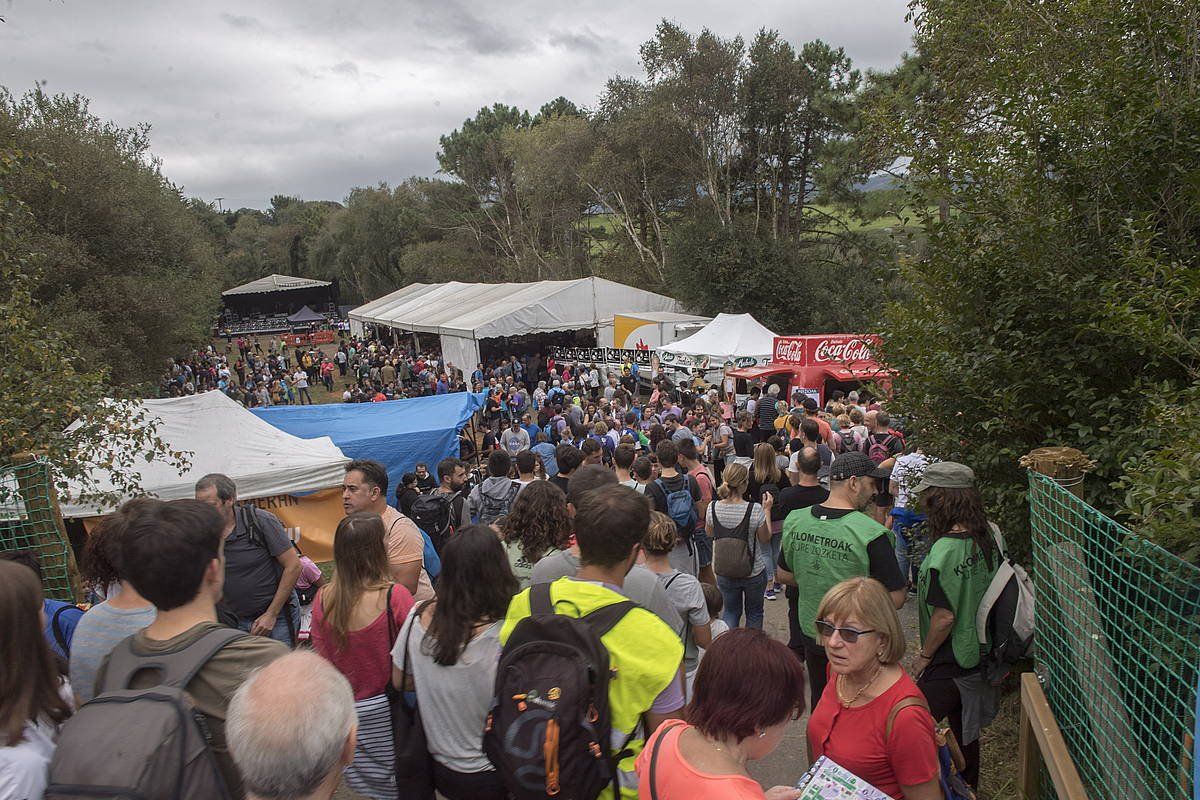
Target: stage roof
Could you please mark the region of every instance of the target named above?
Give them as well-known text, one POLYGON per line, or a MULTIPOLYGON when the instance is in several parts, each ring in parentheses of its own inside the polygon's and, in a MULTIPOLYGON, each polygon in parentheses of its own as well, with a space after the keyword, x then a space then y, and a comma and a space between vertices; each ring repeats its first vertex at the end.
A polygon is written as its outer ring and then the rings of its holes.
POLYGON ((332 282, 300 277, 274 274, 222 292, 222 296, 269 293, 302 289, 310 289, 330 286, 332 282))

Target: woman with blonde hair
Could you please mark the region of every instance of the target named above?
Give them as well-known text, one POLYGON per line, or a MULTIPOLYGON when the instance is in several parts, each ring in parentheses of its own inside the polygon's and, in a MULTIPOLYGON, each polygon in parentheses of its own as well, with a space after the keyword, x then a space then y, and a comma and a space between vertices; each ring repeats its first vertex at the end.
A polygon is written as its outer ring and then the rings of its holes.
POLYGON ((825 648, 831 675, 808 723, 807 738, 810 760, 824 755, 897 800, 941 800, 940 769, 933 720, 921 691, 899 664, 907 646, 892 598, 882 584, 870 578, 856 577, 838 583, 828 590, 818 607, 816 623, 819 643, 825 648))
MULTIPOLYGON (((750 470, 747 490, 749 499, 760 503, 764 502, 764 495, 769 495, 773 503, 769 520, 771 538, 769 543, 770 555, 770 565, 777 564, 781 545, 784 510, 782 506, 776 507, 774 503, 782 489, 789 487, 791 483, 786 474, 779 466, 776 451, 768 441, 754 445, 754 461, 750 470)), ((764 597, 768 600, 775 600, 778 587, 773 580, 773 569, 771 569, 764 597)))
POLYGON ((745 500, 750 476, 745 466, 735 462, 726 466, 718 493, 718 500, 709 504, 705 517, 705 531, 713 540, 714 557, 713 566, 724 603, 723 619, 731 629, 740 626, 744 610, 746 627, 762 629, 763 601, 769 576, 773 573, 773 565, 769 562, 771 537, 769 516, 774 500, 770 492, 765 493, 762 503, 745 500))
POLYGON ((361 512, 344 517, 336 529, 334 543, 335 568, 331 582, 319 591, 313 603, 311 634, 312 648, 345 675, 353 688, 358 722, 358 732, 353 763, 344 770, 347 786, 375 800, 394 800, 397 796, 393 766, 390 710, 386 689, 391 676, 391 650, 414 602, 407 588, 390 580, 383 522, 377 513, 361 512))

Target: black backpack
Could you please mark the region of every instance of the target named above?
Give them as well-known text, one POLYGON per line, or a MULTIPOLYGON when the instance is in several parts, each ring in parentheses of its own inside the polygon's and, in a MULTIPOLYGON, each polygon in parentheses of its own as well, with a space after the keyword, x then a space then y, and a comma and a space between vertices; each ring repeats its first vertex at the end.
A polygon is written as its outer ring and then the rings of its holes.
POLYGON ((452 506, 457 495, 449 495, 436 489, 419 495, 413 502, 411 508, 411 517, 415 524, 429 536, 439 554, 448 534, 452 533, 451 528, 452 506))
POLYGON ((517 623, 500 656, 493 699, 486 721, 482 747, 515 800, 595 800, 610 785, 615 799, 619 797, 617 764, 628 752, 611 753, 612 718, 609 705, 610 657, 600 638, 614 627, 636 604, 631 601, 619 601, 578 618, 556 613, 550 596, 551 583, 539 583, 530 587, 530 616, 517 623))
POLYGON ((44 796, 49 800, 65 800, 69 798, 142 798, 149 800, 201 797, 222 800, 231 797, 212 750, 212 738, 204 715, 195 709, 184 689, 212 657, 226 645, 248 635, 225 627, 212 630, 176 653, 140 656, 133 652, 131 635, 116 646, 109 659, 102 685, 97 685, 97 696, 81 707, 63 726, 49 770, 49 784, 44 796), (161 683, 144 689, 128 689, 133 677, 142 670, 159 670, 161 683))

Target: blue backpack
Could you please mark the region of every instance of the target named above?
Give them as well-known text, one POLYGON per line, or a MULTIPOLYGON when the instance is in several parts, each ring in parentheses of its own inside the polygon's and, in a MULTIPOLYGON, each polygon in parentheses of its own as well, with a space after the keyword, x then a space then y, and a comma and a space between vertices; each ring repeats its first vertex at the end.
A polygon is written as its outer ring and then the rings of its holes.
POLYGON ((658 478, 655 482, 664 494, 667 508, 667 514, 676 524, 679 535, 682 539, 690 544, 694 534, 698 517, 695 507, 695 501, 690 490, 690 482, 686 476, 682 476, 684 482, 680 489, 673 491, 668 490, 662 479, 658 478))

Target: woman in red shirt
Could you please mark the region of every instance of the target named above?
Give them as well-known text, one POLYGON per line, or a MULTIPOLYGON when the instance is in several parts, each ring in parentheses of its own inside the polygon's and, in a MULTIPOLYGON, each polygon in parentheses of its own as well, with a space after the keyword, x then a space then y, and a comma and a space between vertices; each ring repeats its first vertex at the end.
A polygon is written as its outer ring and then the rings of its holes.
POLYGON ((685 710, 686 722, 674 720, 662 724, 648 739, 636 762, 639 798, 661 800, 795 800, 801 792, 789 786, 777 786, 765 792, 747 773, 746 762, 768 756, 780 743, 788 724, 804 711, 804 677, 800 663, 786 647, 758 629, 736 628, 713 640, 699 664, 691 702, 685 710))
POLYGON ((346 784, 357 792, 375 800, 395 800, 397 796, 393 768, 394 757, 389 706, 385 690, 391 675, 391 650, 397 635, 415 601, 406 588, 390 581, 383 523, 377 514, 365 512, 344 517, 335 532, 334 551, 336 566, 331 583, 320 590, 313 603, 311 642, 314 650, 345 675, 353 689, 358 720, 358 732, 354 761, 345 771, 346 784))
POLYGON ((810 759, 825 756, 897 800, 943 800, 933 721, 920 691, 898 663, 905 652, 905 641, 895 608, 884 586, 871 578, 855 577, 835 585, 825 595, 818 609, 817 629, 829 660, 829 680, 808 724, 807 736, 810 759))

